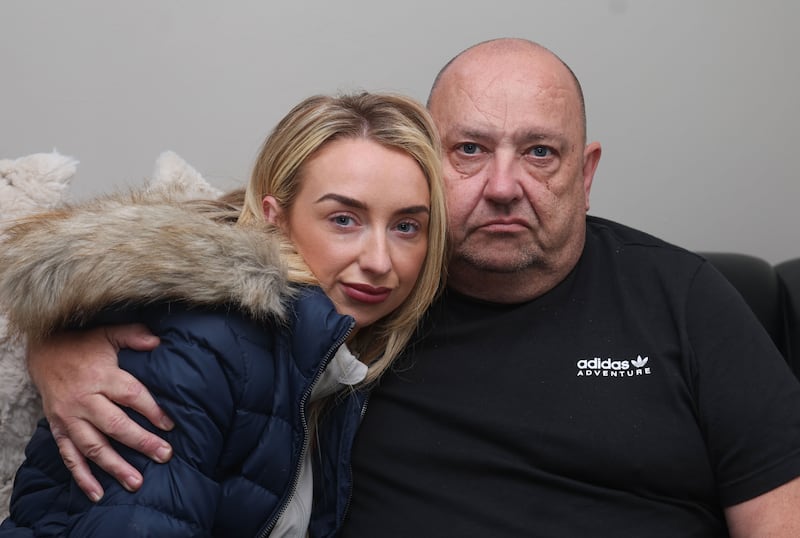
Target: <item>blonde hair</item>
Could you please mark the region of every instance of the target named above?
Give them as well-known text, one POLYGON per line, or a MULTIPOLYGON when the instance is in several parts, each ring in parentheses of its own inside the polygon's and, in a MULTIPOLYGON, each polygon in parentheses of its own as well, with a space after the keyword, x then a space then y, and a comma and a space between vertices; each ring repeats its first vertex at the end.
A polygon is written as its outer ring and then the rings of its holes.
MULTIPOLYGON (((375 382, 409 342, 421 317, 432 303, 441 287, 445 275, 446 215, 438 134, 428 112, 422 105, 407 97, 389 94, 358 93, 339 96, 312 96, 297 104, 278 124, 263 144, 256 161, 238 221, 240 225, 265 224, 262 202, 266 195, 274 197, 281 208, 290 209, 301 187, 303 164, 326 143, 343 138, 363 138, 404 152, 416 160, 427 179, 430 191, 430 210, 427 252, 419 278, 406 301, 393 312, 369 326, 361 328, 348 346, 369 366, 366 383, 375 382)), ((288 264, 290 282, 317 285, 317 281, 291 243, 275 226, 266 226, 279 237, 283 254, 288 264)))

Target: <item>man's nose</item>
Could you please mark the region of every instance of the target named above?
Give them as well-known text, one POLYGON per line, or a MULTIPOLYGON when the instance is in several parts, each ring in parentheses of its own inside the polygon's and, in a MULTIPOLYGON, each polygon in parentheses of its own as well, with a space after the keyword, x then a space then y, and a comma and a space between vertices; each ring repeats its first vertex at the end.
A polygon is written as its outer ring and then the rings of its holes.
POLYGON ((522 195, 522 188, 520 184, 521 165, 518 158, 510 152, 496 152, 490 165, 487 170, 488 175, 484 189, 484 194, 485 198, 499 204, 507 204, 519 199, 522 195))

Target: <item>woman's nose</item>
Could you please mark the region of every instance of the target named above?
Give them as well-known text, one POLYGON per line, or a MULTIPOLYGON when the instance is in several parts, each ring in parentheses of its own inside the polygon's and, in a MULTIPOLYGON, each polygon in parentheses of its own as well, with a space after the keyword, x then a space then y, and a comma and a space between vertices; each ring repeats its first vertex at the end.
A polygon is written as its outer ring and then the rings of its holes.
POLYGON ((370 234, 368 238, 364 243, 359 262, 363 270, 377 274, 384 274, 392 270, 392 263, 388 239, 385 233, 376 232, 370 234))

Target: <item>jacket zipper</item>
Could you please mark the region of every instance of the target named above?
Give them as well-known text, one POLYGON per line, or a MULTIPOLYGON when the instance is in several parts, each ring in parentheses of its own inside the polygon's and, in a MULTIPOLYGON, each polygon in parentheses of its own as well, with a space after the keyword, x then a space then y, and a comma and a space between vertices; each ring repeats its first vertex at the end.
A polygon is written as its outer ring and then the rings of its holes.
MULTIPOLYGON (((343 523, 348 513, 352 499, 353 493, 353 479, 352 456, 352 445, 351 448, 351 456, 348 465, 349 478, 348 497, 342 514, 342 518, 339 524, 343 523)), ((368 393, 365 398, 361 408, 359 423, 360 428, 360 422, 363 421, 367 406, 369 402, 370 394, 368 393)), ((340 524, 338 528, 342 528, 340 524)))
POLYGON ((269 520, 264 528, 257 534, 257 538, 266 538, 270 534, 277 522, 287 509, 289 503, 295 494, 300 472, 309 443, 309 432, 305 410, 306 403, 312 392, 314 387, 318 382, 335 352, 342 346, 352 332, 356 322, 352 320, 350 326, 344 335, 337 340, 329 349, 316 373, 314 380, 306 390, 302 397, 300 410, 301 422, 303 426, 304 436, 303 444, 295 471, 293 477, 291 488, 291 493, 286 499, 271 520, 269 520))

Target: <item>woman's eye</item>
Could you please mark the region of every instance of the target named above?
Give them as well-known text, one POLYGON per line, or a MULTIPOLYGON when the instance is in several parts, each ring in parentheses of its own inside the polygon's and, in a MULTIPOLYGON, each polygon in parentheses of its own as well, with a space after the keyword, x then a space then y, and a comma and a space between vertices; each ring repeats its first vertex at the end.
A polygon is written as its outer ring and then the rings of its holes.
POLYGON ((413 222, 402 222, 397 225, 397 229, 402 233, 407 234, 412 233, 416 233, 420 229, 419 225, 413 222))
POLYGON ((353 223, 353 218, 347 215, 337 215, 332 218, 332 220, 335 224, 339 226, 347 226, 353 223))

